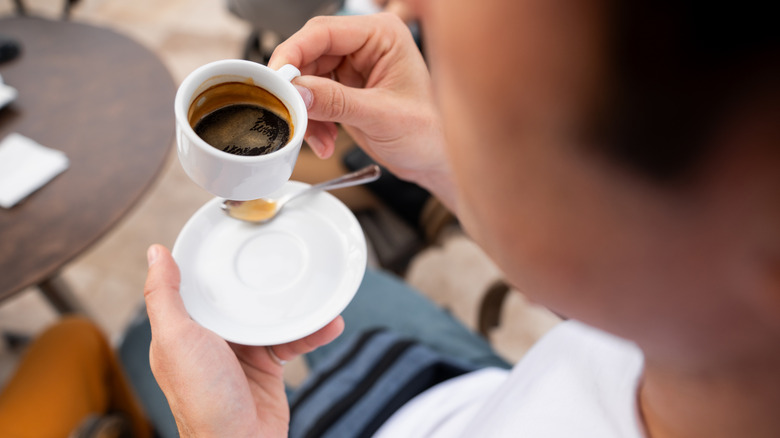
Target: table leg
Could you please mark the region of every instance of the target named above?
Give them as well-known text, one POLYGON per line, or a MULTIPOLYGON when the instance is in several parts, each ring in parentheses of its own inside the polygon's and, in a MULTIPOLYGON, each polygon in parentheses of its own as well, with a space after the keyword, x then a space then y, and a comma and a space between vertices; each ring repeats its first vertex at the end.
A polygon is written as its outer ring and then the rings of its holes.
POLYGON ((68 285, 58 274, 36 285, 38 288, 58 312, 62 314, 75 313, 84 315, 87 313, 84 308, 79 302, 68 285))
POLYGON ((16 7, 16 11, 18 15, 26 15, 26 9, 24 4, 22 0, 14 0, 14 1, 16 7))

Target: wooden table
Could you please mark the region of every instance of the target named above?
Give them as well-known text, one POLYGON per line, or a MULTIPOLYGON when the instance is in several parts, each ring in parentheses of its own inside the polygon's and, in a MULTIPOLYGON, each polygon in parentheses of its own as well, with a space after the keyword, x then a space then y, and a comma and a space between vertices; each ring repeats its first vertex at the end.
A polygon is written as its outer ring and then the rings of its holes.
POLYGON ((22 54, 16 60, 0 65, 0 73, 6 83, 18 89, 19 97, 15 102, 0 111, 0 139, 15 131, 41 144, 65 152, 70 161, 70 168, 12 209, 0 209, 0 301, 32 286, 38 286, 60 312, 79 311, 80 307, 58 276, 63 267, 86 250, 116 225, 142 197, 161 171, 171 149, 174 131, 173 103, 175 86, 167 69, 153 53, 129 38, 107 29, 71 22, 24 17, 0 18, 0 33, 18 39, 22 45, 22 54))

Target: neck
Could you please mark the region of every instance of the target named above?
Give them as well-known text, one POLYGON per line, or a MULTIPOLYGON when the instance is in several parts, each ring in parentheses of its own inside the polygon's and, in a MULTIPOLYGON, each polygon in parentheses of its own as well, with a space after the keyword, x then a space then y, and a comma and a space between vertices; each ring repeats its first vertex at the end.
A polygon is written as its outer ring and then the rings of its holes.
POLYGON ((738 363, 722 364, 711 363, 704 366, 684 371, 672 370, 649 359, 647 359, 644 378, 639 394, 640 409, 650 438, 714 438, 743 436, 756 438, 780 436, 780 416, 777 411, 780 406, 780 358, 773 347, 763 357, 738 363))

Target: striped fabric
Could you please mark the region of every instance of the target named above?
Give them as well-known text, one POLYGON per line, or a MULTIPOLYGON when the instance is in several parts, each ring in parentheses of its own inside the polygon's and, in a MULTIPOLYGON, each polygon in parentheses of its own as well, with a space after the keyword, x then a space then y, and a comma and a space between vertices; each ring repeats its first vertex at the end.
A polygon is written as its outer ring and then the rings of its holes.
POLYGON ((291 407, 290 438, 331 437, 338 438, 369 437, 401 406, 420 393, 438 383, 476 369, 475 366, 442 355, 426 346, 411 340, 401 338, 389 331, 375 330, 360 335, 345 343, 342 348, 312 373, 310 377, 290 398, 291 407))

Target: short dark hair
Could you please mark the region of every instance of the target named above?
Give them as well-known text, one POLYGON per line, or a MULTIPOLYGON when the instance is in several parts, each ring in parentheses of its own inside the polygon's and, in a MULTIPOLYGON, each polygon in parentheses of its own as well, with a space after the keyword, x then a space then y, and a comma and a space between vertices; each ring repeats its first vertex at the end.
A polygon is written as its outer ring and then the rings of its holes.
POLYGON ((780 87, 780 25, 775 14, 770 12, 773 2, 759 1, 723 2, 616 0, 613 4, 611 47, 611 74, 605 108, 597 117, 594 144, 611 159, 625 165, 657 182, 675 182, 685 178, 709 154, 713 129, 739 101, 749 94, 769 89, 776 93, 780 87))

